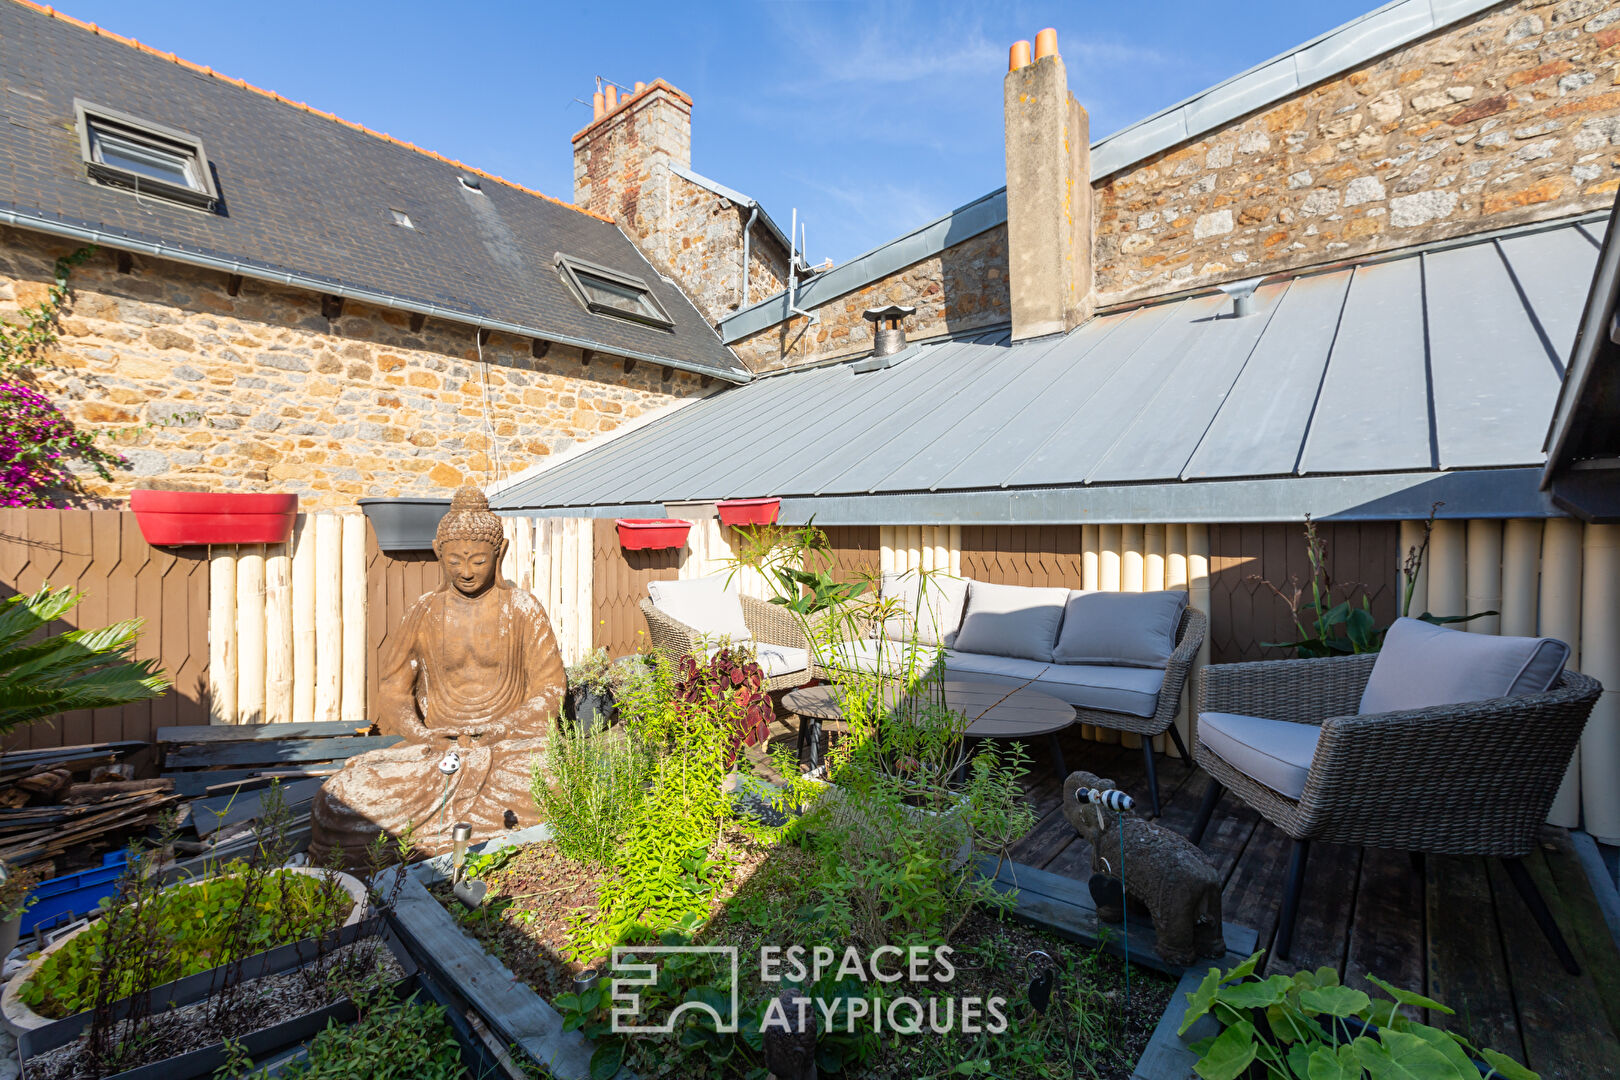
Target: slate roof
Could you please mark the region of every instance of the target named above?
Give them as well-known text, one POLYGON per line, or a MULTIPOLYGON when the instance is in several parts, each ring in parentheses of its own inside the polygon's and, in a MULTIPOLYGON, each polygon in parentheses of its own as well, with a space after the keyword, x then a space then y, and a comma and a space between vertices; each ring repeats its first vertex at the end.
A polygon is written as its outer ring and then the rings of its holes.
POLYGON ((475 194, 456 181, 469 168, 18 0, 3 0, 0 17, 0 221, 204 264, 233 263, 237 273, 365 298, 424 313, 744 381, 750 376, 680 289, 657 274, 616 224, 490 176, 475 194), (87 176, 75 127, 74 98, 192 134, 201 140, 219 184, 221 213, 199 212, 96 183, 87 176), (554 269, 558 251, 645 279, 676 325, 669 331, 589 313, 573 298, 554 269), (416 228, 394 226, 390 209, 407 211, 416 228))
POLYGON ((1590 216, 1381 256, 1327 271, 1266 280, 1254 294, 1254 314, 1234 319, 1231 299, 1218 292, 1100 314, 1066 335, 1001 346, 960 342, 921 346, 887 369, 862 371, 862 361, 776 374, 688 406, 508 488, 496 500, 503 509, 611 508, 770 495, 783 496, 784 521, 816 514, 829 525, 863 519, 857 500, 888 499, 873 515, 883 522, 1004 520, 1259 520, 1303 512, 1395 516, 1388 499, 1404 491, 1424 517, 1430 497, 1448 497, 1447 516, 1551 512, 1535 489, 1544 438, 1603 233, 1602 220, 1590 216), (1435 487, 1435 478, 1476 475, 1435 487))

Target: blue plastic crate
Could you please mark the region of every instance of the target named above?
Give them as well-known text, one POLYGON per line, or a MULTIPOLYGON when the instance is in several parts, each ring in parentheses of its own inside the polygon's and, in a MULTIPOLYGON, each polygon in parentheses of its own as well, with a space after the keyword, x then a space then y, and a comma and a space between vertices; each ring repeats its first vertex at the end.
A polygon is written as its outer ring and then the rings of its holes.
POLYGON ((35 902, 23 915, 19 933, 27 934, 40 924, 53 925, 86 915, 115 891, 117 880, 124 875, 129 852, 122 850, 103 855, 101 868, 86 870, 41 882, 32 892, 35 902))

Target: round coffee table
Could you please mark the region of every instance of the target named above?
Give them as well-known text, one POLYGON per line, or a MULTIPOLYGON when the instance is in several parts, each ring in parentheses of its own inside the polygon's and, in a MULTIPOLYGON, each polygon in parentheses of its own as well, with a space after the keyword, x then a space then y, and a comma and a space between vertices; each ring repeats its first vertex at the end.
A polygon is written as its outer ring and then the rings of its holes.
MULTIPOLYGON (((1074 707, 1051 695, 1026 688, 1011 688, 996 684, 959 679, 946 679, 942 683, 946 707, 969 718, 965 738, 1030 739, 1047 736, 1059 780, 1067 775, 1057 734, 1076 721, 1074 707)), ((810 768, 819 766, 822 722, 843 720, 836 687, 825 684, 787 692, 782 699, 783 706, 799 717, 799 746, 801 753, 807 740, 810 745, 810 768)), ((888 704, 899 704, 899 686, 895 685, 894 702, 888 704)))

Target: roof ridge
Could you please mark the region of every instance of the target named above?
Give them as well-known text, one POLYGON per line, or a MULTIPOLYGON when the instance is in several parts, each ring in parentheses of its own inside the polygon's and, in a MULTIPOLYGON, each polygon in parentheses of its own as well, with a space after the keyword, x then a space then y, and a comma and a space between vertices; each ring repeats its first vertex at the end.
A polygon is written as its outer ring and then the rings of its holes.
POLYGON ((21 6, 193 71, 258 94, 378 139, 423 155, 538 198, 608 223, 614 223, 611 217, 546 194, 505 178, 428 149, 400 139, 249 83, 179 57, 175 53, 163 51, 32 0, 12 0, 21 6))

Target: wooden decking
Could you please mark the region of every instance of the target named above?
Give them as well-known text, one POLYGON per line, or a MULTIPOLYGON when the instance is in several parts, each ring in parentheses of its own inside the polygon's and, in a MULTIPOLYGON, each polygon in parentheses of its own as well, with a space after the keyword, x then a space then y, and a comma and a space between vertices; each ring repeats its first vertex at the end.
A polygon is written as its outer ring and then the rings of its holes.
MULTIPOLYGON (((1432 1016, 1429 1022, 1453 1025, 1486 1045, 1518 1057, 1548 1080, 1593 1080, 1620 1076, 1620 957, 1566 832, 1548 829, 1541 849, 1524 860, 1584 968, 1580 978, 1567 976, 1496 860, 1438 857, 1414 860, 1405 853, 1313 844, 1291 958, 1268 957, 1266 971, 1281 972, 1329 966, 1354 985, 1368 973, 1426 994, 1455 1008, 1455 1017, 1432 1016)), ((1288 838, 1230 795, 1222 798, 1202 846, 1225 879, 1224 919, 1257 930, 1261 947, 1269 948, 1274 936, 1289 848, 1288 838)), ((1060 815, 1061 786, 1039 749, 1026 787, 1040 817, 1036 827, 1011 851, 1016 861, 1083 880, 1090 875, 1090 849, 1060 815)), ((1062 737, 1066 766, 1113 779, 1143 805, 1147 795, 1141 751, 1084 740, 1072 729, 1062 737)), ((1208 781, 1204 773, 1163 755, 1157 759, 1164 824, 1184 833, 1190 829, 1208 781)))

